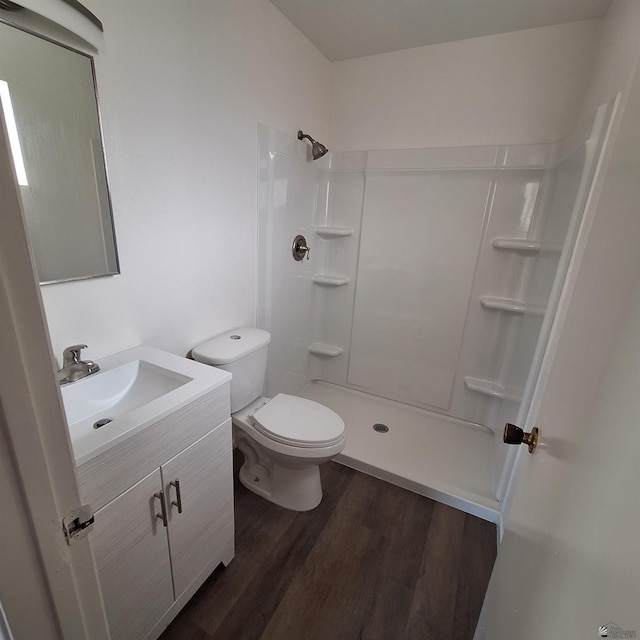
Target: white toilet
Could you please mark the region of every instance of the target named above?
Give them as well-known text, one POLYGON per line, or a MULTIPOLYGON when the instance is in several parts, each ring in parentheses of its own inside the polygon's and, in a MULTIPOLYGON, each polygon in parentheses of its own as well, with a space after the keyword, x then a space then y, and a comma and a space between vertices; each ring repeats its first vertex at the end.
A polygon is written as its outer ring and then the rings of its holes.
POLYGON ((270 335, 267 331, 253 328, 241 328, 225 333, 192 349, 192 357, 197 361, 232 372, 231 391, 231 410, 234 428, 235 443, 243 454, 245 461, 240 471, 240 479, 243 485, 255 493, 280 506, 297 511, 311 510, 321 502, 322 494, 319 466, 341 452, 345 444, 345 428, 343 420, 332 410, 314 401, 285 394, 278 394, 272 399, 261 396, 264 384, 270 335))

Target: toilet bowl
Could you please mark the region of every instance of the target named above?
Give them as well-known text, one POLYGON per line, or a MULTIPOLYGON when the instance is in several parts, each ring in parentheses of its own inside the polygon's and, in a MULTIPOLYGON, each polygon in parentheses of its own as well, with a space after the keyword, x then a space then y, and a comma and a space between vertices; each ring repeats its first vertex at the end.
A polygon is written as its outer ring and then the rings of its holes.
POLYGON ((298 511, 306 511, 314 508, 321 502, 322 494, 319 465, 328 461, 342 451, 345 444, 344 423, 336 413, 318 403, 286 394, 279 394, 270 400, 263 397, 232 416, 236 444, 245 457, 245 463, 240 471, 240 480, 245 487, 280 506, 298 511))
POLYGON ((240 480, 246 488, 268 500, 283 507, 297 511, 306 511, 314 508, 321 502, 322 492, 319 465, 329 460, 341 452, 345 445, 345 429, 343 420, 335 412, 316 402, 286 394, 278 394, 272 400, 261 395, 266 371, 267 352, 270 336, 268 332, 259 329, 245 328, 228 332, 193 349, 192 354, 195 360, 230 371, 233 376, 231 383, 231 407, 235 443, 246 459, 240 471, 240 480))

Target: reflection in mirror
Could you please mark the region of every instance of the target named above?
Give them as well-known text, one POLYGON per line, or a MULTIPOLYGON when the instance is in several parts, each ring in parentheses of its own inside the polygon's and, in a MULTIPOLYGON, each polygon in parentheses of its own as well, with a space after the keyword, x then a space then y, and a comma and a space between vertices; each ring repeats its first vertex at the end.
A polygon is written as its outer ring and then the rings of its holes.
POLYGON ((3 113, 9 136, 30 239, 40 283, 44 284, 116 274, 119 270, 95 89, 93 61, 90 56, 0 22, 0 95, 3 113))

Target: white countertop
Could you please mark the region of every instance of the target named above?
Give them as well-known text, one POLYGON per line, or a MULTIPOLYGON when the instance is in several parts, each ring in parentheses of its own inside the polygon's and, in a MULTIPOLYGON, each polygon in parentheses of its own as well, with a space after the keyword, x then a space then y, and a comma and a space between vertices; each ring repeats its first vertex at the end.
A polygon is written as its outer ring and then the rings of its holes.
POLYGON ((174 411, 181 408, 231 380, 231 373, 144 345, 140 345, 99 360, 100 371, 80 380, 61 387, 76 464, 80 466, 118 443, 138 433, 174 411), (136 375, 129 372, 138 370, 149 375, 154 380, 167 380, 166 389, 161 389, 162 384, 155 390, 148 385, 139 393, 138 389, 142 384, 138 381, 138 387, 134 388, 136 375), (114 380, 119 380, 126 368, 130 381, 126 390, 110 395, 114 380), (95 429, 93 424, 101 418, 113 418, 105 426, 95 429), (113 406, 102 406, 106 395, 113 406), (87 396, 95 396, 95 410, 91 409, 93 398, 87 396))

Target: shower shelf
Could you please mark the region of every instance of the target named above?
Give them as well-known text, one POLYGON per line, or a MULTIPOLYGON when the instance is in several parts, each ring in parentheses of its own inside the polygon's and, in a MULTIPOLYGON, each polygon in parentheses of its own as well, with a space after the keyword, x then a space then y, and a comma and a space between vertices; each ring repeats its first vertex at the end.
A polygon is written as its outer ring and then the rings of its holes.
POLYGON ((346 285, 350 282, 350 278, 346 276, 331 275, 325 274, 317 274, 313 276, 312 281, 316 284, 322 286, 337 287, 346 285))
POLYGON ((324 238, 336 238, 350 236, 354 234, 354 229, 345 227, 325 226, 317 226, 316 229, 316 234, 324 238))
POLYGON ((481 296, 480 301, 482 306, 489 309, 498 310, 520 315, 525 313, 527 310, 525 303, 516 299, 496 297, 486 296, 481 296))
POLYGON ((335 357, 341 355, 343 352, 343 348, 338 346, 322 343, 314 343, 310 345, 308 351, 313 354, 330 357, 335 357))
POLYGON ((517 315, 521 315, 525 313, 532 315, 544 315, 546 308, 541 306, 528 305, 521 301, 516 299, 487 296, 481 296, 480 299, 481 305, 486 308, 503 311, 517 315))
POLYGON ((508 250, 532 254, 540 252, 541 248, 541 242, 533 241, 527 239, 509 238, 504 238, 498 237, 493 239, 492 246, 496 249, 508 250))
POLYGON ((505 390, 504 386, 494 381, 477 378, 466 376, 464 379, 464 384, 469 390, 483 394, 498 399, 503 399, 505 396, 505 390))

